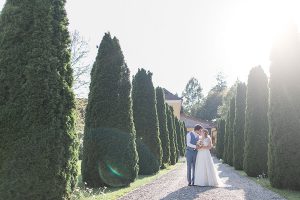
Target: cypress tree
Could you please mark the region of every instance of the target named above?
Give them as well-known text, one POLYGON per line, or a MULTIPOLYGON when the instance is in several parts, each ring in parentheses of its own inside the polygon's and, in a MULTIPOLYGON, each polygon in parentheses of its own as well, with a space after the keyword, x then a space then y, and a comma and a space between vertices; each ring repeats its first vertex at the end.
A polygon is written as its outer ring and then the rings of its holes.
POLYGON ((67 20, 64 9, 64 1, 55 2, 47 0, 37 1, 33 0, 15 1, 8 0, 3 9, 0 16, 0 120, 0 193, 2 199, 68 199, 76 183, 77 171, 78 143, 74 128, 74 96, 71 89, 72 83, 72 73, 70 66, 69 36, 67 30, 67 20), (56 38, 54 37, 61 34, 65 36, 56 38))
POLYGON ((175 150, 176 154, 175 161, 177 163, 179 156, 178 140, 177 139, 177 130, 175 120, 174 110, 172 106, 170 106, 171 115, 172 119, 173 127, 174 138, 175 150))
POLYGON ((238 82, 237 87, 235 105, 235 115, 234 126, 233 131, 234 129, 233 136, 233 165, 235 169, 239 170, 243 169, 243 164, 244 144, 244 137, 245 117, 246 97, 246 92, 247 88, 245 83, 238 82))
POLYGON ((300 58, 299 54, 300 50, 300 42, 299 33, 295 25, 290 25, 280 39, 273 44, 271 56, 270 77, 270 100, 269 111, 270 135, 268 163, 269 170, 268 173, 270 179, 271 185, 277 188, 285 188, 297 190, 300 190, 300 153, 298 147, 300 143, 300 136, 299 132, 300 128, 300 119, 299 115, 300 111, 300 85, 299 81, 300 67, 300 58))
MULTIPOLYGON (((124 161, 122 167, 129 170, 130 178, 130 183, 134 181, 138 174, 138 157, 136 145, 136 132, 133 119, 133 106, 131 94, 132 87, 130 79, 130 72, 128 66, 124 60, 124 56, 121 49, 118 38, 114 37, 113 39, 119 60, 118 64, 121 68, 120 78, 118 84, 119 91, 118 98, 118 123, 116 126, 118 129, 124 131, 125 133, 129 133, 129 142, 126 146, 126 151, 124 151, 128 153, 128 157, 124 155, 124 161)), ((119 157, 120 160, 120 156, 119 157)))
POLYGON ((157 87, 156 89, 157 109, 157 113, 159 122, 160 138, 161 141, 163 154, 162 155, 162 167, 164 167, 170 163, 170 143, 169 134, 167 126, 167 118, 165 101, 165 97, 163 89, 161 87, 157 87))
POLYGON ((173 113, 171 106, 170 107, 167 103, 166 105, 167 111, 167 122, 169 134, 170 142, 170 159, 171 165, 175 165, 177 160, 176 161, 177 155, 175 139, 175 133, 173 119, 172 115, 173 113))
POLYGON ((182 147, 180 148, 182 149, 180 153, 180 156, 184 157, 185 155, 185 149, 186 151, 185 146, 185 133, 184 122, 180 121, 179 120, 180 124, 180 128, 181 140, 182 147))
POLYGON ((132 93, 133 103, 133 113, 135 125, 136 127, 137 137, 142 143, 148 147, 157 160, 160 167, 162 162, 162 152, 161 141, 159 137, 159 127, 157 114, 155 89, 154 89, 152 81, 152 73, 148 72, 144 69, 139 69, 137 73, 133 79, 133 89, 132 93))
POLYGON ((218 119, 217 126, 217 139, 216 150, 216 154, 217 158, 221 159, 222 158, 223 158, 224 145, 225 125, 225 120, 223 119, 218 119))
POLYGON ((142 140, 141 139, 137 139, 137 147, 139 158, 139 163, 138 161, 139 167, 139 174, 142 175, 150 175, 154 174, 158 172, 160 168, 160 166, 157 159, 148 146, 144 144, 142 140))
POLYGON ((227 152, 227 161, 229 165, 233 166, 233 136, 234 128, 235 110, 235 97, 233 97, 230 102, 230 109, 229 114, 230 112, 229 119, 229 130, 228 135, 227 152))
POLYGON ((225 122, 225 129, 224 140, 224 144, 223 159, 225 163, 228 163, 228 143, 230 128, 229 121, 230 123, 230 114, 228 110, 225 122))
POLYGON ((255 177, 267 173, 267 155, 268 147, 267 149, 268 139, 268 80, 266 75, 261 67, 255 67, 251 69, 248 77, 246 106, 245 121, 245 139, 244 160, 243 167, 248 176, 255 177))
MULTIPOLYGON (((71 55, 70 48, 70 44, 71 42, 69 33, 67 27, 69 23, 68 21, 67 14, 65 8, 66 0, 56 0, 52 1, 53 11, 52 13, 53 19, 52 23, 53 27, 53 33, 52 40, 55 47, 55 52, 58 59, 58 63, 57 68, 60 74, 64 79, 69 88, 72 88, 73 84, 73 71, 71 67, 70 59, 71 55)), ((66 184, 70 187, 71 191, 75 188, 77 181, 78 168, 77 163, 77 154, 79 154, 79 145, 78 136, 75 131, 75 125, 71 130, 68 126, 68 124, 64 124, 64 130, 70 130, 70 134, 66 136, 64 134, 60 141, 66 141, 61 145, 69 146, 69 149, 64 153, 65 158, 65 162, 63 166, 64 173, 67 180, 66 184)), ((75 100, 74 95, 70 93, 69 89, 67 90, 61 90, 61 98, 64 103, 63 107, 66 118, 65 121, 69 120, 68 118, 71 114, 69 110, 71 109, 70 104, 74 109, 75 105, 75 100)), ((73 112, 77 112, 72 110, 73 120, 75 124, 75 120, 73 112)))
POLYGON ((183 124, 183 132, 184 130, 183 134, 183 138, 184 142, 183 141, 184 146, 183 144, 185 151, 186 149, 186 136, 187 132, 188 132, 184 121, 182 122, 183 124))
POLYGON ((83 181, 92 187, 97 187, 106 185, 115 186, 123 186, 133 182, 137 175, 138 170, 137 163, 137 153, 135 145, 135 132, 133 123, 132 108, 132 102, 130 96, 131 87, 129 79, 129 71, 124 59, 118 40, 116 38, 112 38, 110 34, 106 33, 101 42, 96 59, 91 72, 91 80, 89 97, 86 111, 84 141, 83 150, 82 173, 83 181))
POLYGON ((178 153, 178 157, 183 155, 183 151, 182 140, 182 132, 179 119, 176 116, 175 118, 175 122, 177 137, 178 153))

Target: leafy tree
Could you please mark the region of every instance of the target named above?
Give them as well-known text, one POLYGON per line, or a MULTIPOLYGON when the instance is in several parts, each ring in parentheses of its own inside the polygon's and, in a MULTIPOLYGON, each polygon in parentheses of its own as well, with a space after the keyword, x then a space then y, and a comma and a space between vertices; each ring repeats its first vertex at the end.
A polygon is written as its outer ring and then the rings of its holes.
POLYGON ((225 80, 224 75, 220 72, 219 72, 216 77, 216 85, 209 91, 208 95, 204 98, 202 103, 197 105, 198 106, 193 107, 192 112, 192 116, 210 121, 219 117, 218 110, 218 109, 222 104, 223 97, 225 93, 226 87, 227 89, 227 84, 225 80))
POLYGON ((170 159, 171 165, 175 165, 177 161, 177 153, 175 140, 176 132, 175 134, 175 129, 173 121, 173 116, 172 118, 173 112, 172 107, 167 104, 166 103, 167 115, 167 122, 169 135, 170 141, 170 159))
POLYGON ((89 52, 89 47, 88 43, 85 38, 84 39, 76 29, 71 35, 71 66, 73 70, 74 83, 73 86, 74 91, 77 92, 77 95, 80 95, 80 90, 84 89, 88 87, 89 81, 87 77, 91 70, 91 65, 87 63, 87 58, 90 51, 89 52))
POLYGON ((188 82, 182 94, 183 99, 183 107, 185 111, 186 112, 190 114, 194 106, 199 105, 203 96, 202 91, 203 90, 200 84, 196 78, 192 77, 188 82))
POLYGON ((210 121, 219 117, 218 114, 218 107, 222 104, 223 94, 222 92, 217 92, 212 89, 205 98, 200 108, 198 108, 195 114, 192 114, 196 117, 201 119, 208 120, 210 121))
POLYGON ((262 68, 259 66, 251 69, 248 77, 247 96, 246 104, 245 123, 245 139, 244 160, 243 167, 248 176, 257 177, 258 175, 267 174, 267 159, 268 146, 267 148, 268 140, 268 93, 269 92, 268 85, 268 81, 267 77, 262 68))
POLYGON ((217 158, 221 159, 222 157, 223 159, 224 143, 225 127, 225 120, 223 119, 218 119, 217 124, 217 139, 216 150, 216 154, 217 158))
POLYGON ((152 81, 152 73, 148 72, 144 69, 139 69, 137 73, 133 79, 133 89, 132 93, 133 101, 133 114, 137 133, 137 137, 142 143, 148 147, 157 160, 160 167, 162 162, 162 152, 161 141, 159 137, 159 126, 157 114, 155 89, 154 89, 152 81))
POLYGON ((0 120, 0 191, 1 199, 69 199, 77 180, 78 139, 74 129, 74 96, 72 90, 72 71, 70 67, 69 36, 67 29, 68 22, 64 8, 65 1, 33 0, 15 1, 7 0, 0 16, 0 120))
POLYGON ((239 82, 237 85, 236 97, 235 106, 235 118, 233 126, 234 126, 233 130, 233 163, 234 167, 238 170, 242 170, 243 169, 243 165, 244 145, 244 137, 245 117, 246 97, 246 92, 247 88, 245 83, 239 82))
POLYGON ((224 74, 222 72, 218 72, 216 76, 216 82, 217 82, 215 86, 212 89, 213 91, 218 92, 219 92, 219 93, 224 91, 225 89, 226 91, 227 86, 227 82, 226 82, 224 74))
POLYGON ((135 140, 135 130, 133 122, 132 105, 132 101, 130 96, 131 86, 129 78, 129 71, 124 59, 118 40, 116 38, 112 38, 110 34, 106 33, 101 42, 96 59, 92 69, 91 77, 90 92, 86 111, 84 141, 83 145, 84 149, 83 151, 82 172, 83 181, 92 187, 97 187, 105 185, 116 186, 121 186, 130 184, 136 178, 138 171, 137 160, 138 162, 135 140))
POLYGON ((223 96, 222 105, 219 106, 218 111, 218 115, 222 118, 226 119, 230 105, 230 102, 231 98, 235 96, 236 92, 236 88, 238 81, 239 80, 237 80, 234 85, 233 85, 227 90, 222 91, 224 92, 223 96))
POLYGON ((167 124, 167 115, 166 111, 165 98, 164 91, 161 87, 157 87, 156 90, 157 109, 157 113, 159 122, 160 138, 162 146, 163 153, 162 156, 162 167, 170 163, 170 142, 168 129, 167 124))
POLYGON ((300 142, 300 136, 299 132, 300 128, 300 115, 300 86, 299 82, 300 66, 300 58, 299 54, 300 50, 300 44, 299 33, 295 24, 291 24, 276 42, 274 43, 271 54, 270 81, 270 91, 269 120, 270 125, 269 160, 268 159, 269 172, 268 174, 270 179, 271 185, 277 188, 285 188, 297 190, 300 190, 300 152, 298 147, 300 142))

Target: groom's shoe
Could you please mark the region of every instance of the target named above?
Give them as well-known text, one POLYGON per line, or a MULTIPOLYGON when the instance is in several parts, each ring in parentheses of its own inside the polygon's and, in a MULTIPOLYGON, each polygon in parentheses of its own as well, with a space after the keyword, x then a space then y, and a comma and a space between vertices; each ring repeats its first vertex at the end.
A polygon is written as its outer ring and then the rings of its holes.
POLYGON ((190 183, 188 183, 188 186, 192 186, 192 184, 190 183))

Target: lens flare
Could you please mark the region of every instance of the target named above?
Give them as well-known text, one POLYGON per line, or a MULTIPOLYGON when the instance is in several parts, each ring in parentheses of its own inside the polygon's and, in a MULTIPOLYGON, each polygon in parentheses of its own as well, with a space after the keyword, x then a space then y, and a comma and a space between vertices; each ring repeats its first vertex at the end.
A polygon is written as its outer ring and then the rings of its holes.
POLYGON ((107 164, 106 164, 111 173, 115 175, 120 177, 124 177, 124 175, 118 172, 116 168, 115 170, 111 165, 107 164))

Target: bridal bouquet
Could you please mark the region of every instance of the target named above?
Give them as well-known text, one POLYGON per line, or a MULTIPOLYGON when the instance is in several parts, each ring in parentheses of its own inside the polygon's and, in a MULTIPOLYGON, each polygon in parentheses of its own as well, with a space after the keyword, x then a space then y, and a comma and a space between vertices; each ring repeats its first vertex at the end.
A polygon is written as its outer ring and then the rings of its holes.
POLYGON ((198 140, 196 144, 197 147, 200 148, 204 145, 203 142, 203 140, 198 140))

